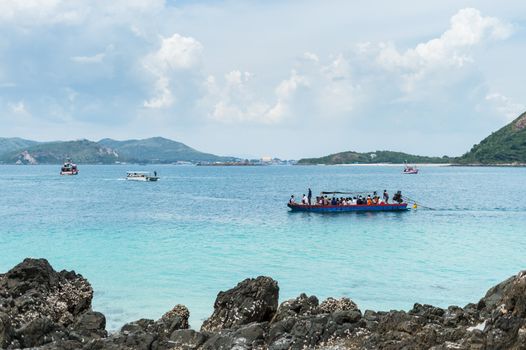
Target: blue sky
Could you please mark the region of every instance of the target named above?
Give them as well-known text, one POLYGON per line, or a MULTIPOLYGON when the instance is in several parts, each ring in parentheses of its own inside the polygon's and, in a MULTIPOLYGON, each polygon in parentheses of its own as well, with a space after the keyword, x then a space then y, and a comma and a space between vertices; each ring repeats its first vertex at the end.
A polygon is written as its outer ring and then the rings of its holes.
POLYGON ((238 1, 46 0, 0 1, 0 136, 47 140, 88 138, 95 140, 106 137, 122 139, 162 136, 181 141, 197 149, 218 154, 259 157, 265 155, 287 158, 318 156, 346 150, 367 151, 386 149, 426 155, 460 155, 476 143, 526 110, 523 61, 526 56, 526 7, 523 1, 387 1, 238 1))

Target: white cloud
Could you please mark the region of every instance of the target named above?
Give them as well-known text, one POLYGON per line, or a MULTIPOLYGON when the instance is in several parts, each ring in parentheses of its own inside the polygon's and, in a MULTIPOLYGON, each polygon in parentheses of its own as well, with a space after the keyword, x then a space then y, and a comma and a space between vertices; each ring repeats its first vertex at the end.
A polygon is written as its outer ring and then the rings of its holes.
POLYGON ((224 84, 221 86, 213 76, 209 76, 205 83, 209 95, 205 98, 212 107, 210 115, 211 118, 218 121, 227 123, 240 122, 250 122, 268 124, 273 124, 281 121, 287 115, 289 101, 293 98, 297 89, 302 86, 308 86, 306 78, 302 76, 298 75, 296 71, 292 71, 290 77, 280 82, 274 90, 276 100, 273 104, 266 102, 254 92, 258 89, 250 84, 253 74, 234 70, 224 75, 224 84))
POLYGON ((289 105, 291 100, 294 96, 297 90, 301 87, 308 87, 309 83, 306 77, 299 75, 294 69, 288 79, 282 81, 277 87, 275 91, 277 97, 277 101, 273 107, 265 114, 264 119, 267 122, 274 123, 280 121, 289 111, 289 105))
POLYGON ((18 101, 20 102, 12 103, 8 103, 8 107, 11 113, 21 116, 29 116, 31 115, 27 109, 25 105, 22 101, 18 101))
POLYGON ((144 59, 143 64, 144 68, 156 77, 156 81, 154 89, 154 96, 149 100, 145 101, 143 105, 148 108, 166 108, 172 106, 175 100, 170 86, 171 84, 172 75, 180 71, 188 70, 197 66, 201 59, 201 54, 203 47, 200 42, 191 37, 185 37, 176 33, 167 38, 162 38, 160 48, 155 52, 150 54, 144 59))
POLYGON ((78 23, 83 17, 80 4, 71 5, 67 1, 55 0, 26 0, 22 1, 6 0, 0 0, 0 22, 14 23, 25 26, 33 26, 43 24, 68 23, 78 23))
POLYGON ((279 100, 286 100, 291 98, 297 89, 301 86, 309 86, 307 79, 303 76, 299 75, 295 70, 292 70, 291 75, 288 79, 284 80, 277 86, 276 90, 276 94, 279 100))
POLYGON ((334 111, 334 114, 345 113, 349 112, 354 108, 354 104, 357 97, 357 92, 359 88, 353 84, 351 77, 351 66, 349 61, 341 54, 335 57, 330 64, 321 68, 322 77, 321 84, 320 102, 323 109, 334 111))
POLYGON ((315 63, 319 62, 319 57, 315 54, 310 52, 306 52, 303 54, 303 58, 310 61, 317 62, 315 63))
POLYGON ((267 104, 258 100, 253 94, 249 85, 252 75, 250 72, 242 72, 238 70, 234 70, 224 75, 224 84, 220 85, 214 76, 209 76, 206 81, 205 85, 207 90, 207 99, 212 107, 212 111, 209 116, 215 120, 228 123, 234 122, 261 121, 261 119, 269 108, 267 104))
POLYGON ((235 70, 230 72, 225 75, 225 80, 228 86, 233 87, 240 86, 247 82, 251 79, 252 75, 251 73, 247 72, 242 72, 238 70, 235 70))
POLYGON ((153 72, 159 72, 164 73, 180 69, 188 69, 194 67, 200 60, 203 47, 199 41, 191 37, 185 37, 176 33, 167 38, 162 38, 159 50, 147 57, 144 64, 147 69, 153 72))
POLYGON ((90 18, 95 18, 100 21, 110 20, 114 23, 122 22, 125 23, 137 23, 137 19, 141 18, 147 15, 157 14, 165 8, 165 0, 113 0, 110 2, 103 0, 94 0, 90 1, 78 0, 0 0, 0 23, 9 23, 24 27, 33 27, 43 25, 52 25, 59 24, 74 25, 82 23, 90 18))
MULTIPOLYGON (((513 28, 510 24, 493 17, 483 17, 477 9, 467 8, 457 12, 450 20, 450 28, 439 37, 417 45, 410 49, 400 53, 393 43, 384 43, 380 44, 376 62, 385 69, 402 73, 406 79, 407 90, 412 90, 414 82, 423 78, 427 73, 440 69, 459 68, 473 61, 469 50, 474 46, 490 40, 501 40, 510 36, 513 28)), ((360 50, 368 49, 369 45, 361 45, 360 50)))
POLYGON ((101 63, 104 59, 106 55, 105 53, 99 53, 92 56, 75 56, 71 57, 71 60, 78 63, 101 63))
POLYGON ((486 100, 492 103, 497 111, 508 121, 510 121, 518 117, 522 113, 526 111, 526 105, 519 103, 514 102, 512 99, 506 96, 499 93, 491 93, 485 96, 486 100))
POLYGON ((165 77, 159 77, 156 82, 155 87, 156 96, 144 102, 144 107, 158 109, 167 107, 172 106, 175 100, 169 85, 170 85, 169 79, 165 77))

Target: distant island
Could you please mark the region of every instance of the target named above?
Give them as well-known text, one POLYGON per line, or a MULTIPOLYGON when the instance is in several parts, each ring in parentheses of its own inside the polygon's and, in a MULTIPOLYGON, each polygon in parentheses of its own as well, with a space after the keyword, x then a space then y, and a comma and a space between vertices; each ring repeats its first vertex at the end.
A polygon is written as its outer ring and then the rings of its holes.
POLYGON ((0 163, 7 164, 58 164, 69 158, 78 163, 85 164, 110 164, 121 163, 168 164, 180 162, 188 162, 192 163, 203 162, 226 162, 237 161, 236 157, 224 157, 198 151, 182 143, 160 137, 147 138, 149 139, 119 141, 111 139, 103 139, 97 142, 87 140, 44 142, 40 142, 15 138, 0 138, 0 163))
POLYGON ((474 145, 470 151, 459 157, 432 157, 385 150, 363 153, 351 151, 337 153, 317 158, 303 158, 296 162, 277 159, 246 160, 234 157, 222 156, 201 152, 182 143, 161 137, 154 137, 145 139, 120 141, 107 138, 96 142, 88 140, 40 142, 18 138, 0 138, 0 164, 60 164, 67 158, 81 164, 116 164, 120 163, 163 164, 186 163, 202 165, 242 166, 251 165, 286 164, 310 165, 323 164, 327 165, 350 164, 379 164, 383 163, 400 164, 406 162, 413 164, 440 164, 489 166, 493 165, 526 166, 526 111, 513 121, 484 139, 478 144, 474 145))
POLYGON ((347 164, 368 164, 389 163, 400 164, 406 162, 416 164, 420 164, 424 163, 433 164, 474 165, 512 165, 522 166, 526 165, 526 111, 513 121, 484 139, 478 144, 474 145, 470 151, 459 157, 431 157, 407 154, 402 152, 384 151, 369 152, 363 153, 349 151, 337 153, 322 157, 316 158, 308 158, 300 159, 296 164, 303 165, 307 165, 324 164, 328 165, 347 164))
POLYGON ((413 155, 401 152, 385 151, 379 151, 362 153, 351 151, 346 151, 318 158, 310 158, 300 159, 297 164, 302 165, 306 165, 325 164, 329 165, 346 164, 369 164, 388 163, 401 164, 405 162, 421 164, 424 163, 438 163, 447 164, 452 162, 454 158, 446 157, 432 157, 413 155))

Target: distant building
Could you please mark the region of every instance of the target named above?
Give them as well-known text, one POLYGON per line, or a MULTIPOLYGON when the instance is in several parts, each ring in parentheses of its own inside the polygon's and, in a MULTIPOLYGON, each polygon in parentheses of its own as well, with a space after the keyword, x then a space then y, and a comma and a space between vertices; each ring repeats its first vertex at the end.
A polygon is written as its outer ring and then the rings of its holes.
POLYGON ((261 158, 261 162, 266 163, 271 163, 273 160, 274 159, 270 156, 264 156, 261 158))

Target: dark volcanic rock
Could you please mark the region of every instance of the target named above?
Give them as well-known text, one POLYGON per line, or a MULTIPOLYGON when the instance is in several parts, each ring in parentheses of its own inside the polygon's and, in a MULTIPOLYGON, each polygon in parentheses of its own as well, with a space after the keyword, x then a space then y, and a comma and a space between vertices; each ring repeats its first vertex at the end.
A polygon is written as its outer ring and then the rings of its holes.
POLYGON ((409 312, 401 311, 378 312, 367 310, 363 315, 354 302, 347 298, 337 299, 329 298, 320 304, 315 296, 301 295, 297 298, 285 301, 278 307, 278 287, 275 281, 267 277, 245 280, 232 289, 218 294, 213 315, 204 323, 201 332, 188 329, 189 311, 184 305, 177 305, 156 321, 143 319, 124 325, 119 332, 108 335, 105 329, 105 316, 91 310, 92 288, 83 277, 73 272, 55 272, 45 260, 27 259, 4 275, 0 275, 0 349, 30 348, 42 350, 137 350, 163 350, 270 349, 274 350, 297 349, 377 349, 396 350, 427 349, 437 350, 454 349, 477 349, 484 350, 503 349, 526 350, 526 273, 522 272, 491 288, 477 304, 469 304, 464 307, 452 306, 445 309, 428 305, 415 304, 409 312))
POLYGON ((22 263, 16 266, 0 278, 0 303, 3 307, 3 311, 9 315, 13 327, 18 328, 30 322, 34 319, 44 317, 63 326, 67 326, 73 323, 80 314, 90 309, 93 291, 87 280, 73 272, 55 272, 45 259, 25 259, 22 263))
POLYGON ((188 327, 189 310, 183 305, 176 305, 173 309, 163 315, 159 320, 155 321, 147 319, 141 319, 127 324, 122 327, 121 331, 97 343, 97 349, 112 349, 116 350, 133 349, 155 350, 172 349, 176 343, 182 348, 191 348, 192 344, 200 344, 204 342, 201 338, 192 339, 187 334, 177 332, 180 330, 186 330, 188 327))
POLYGON ((330 297, 324 301, 320 304, 319 308, 321 313, 331 313, 337 311, 345 311, 358 310, 358 306, 351 300, 348 298, 335 299, 330 297))
POLYGON ((294 317, 302 315, 313 315, 319 313, 319 308, 318 310, 319 302, 316 296, 312 296, 308 297, 303 293, 295 299, 288 300, 280 304, 278 309, 272 320, 272 323, 278 322, 283 320, 287 318, 294 317))
POLYGON ((12 335, 13 337, 13 332, 10 319, 8 315, 2 312, 0 312, 0 348, 5 348, 11 341, 12 335))
POLYGON ((281 304, 276 314, 271 323, 267 342, 270 349, 297 349, 312 348, 321 344, 326 344, 339 338, 350 336, 353 331, 363 325, 360 321, 362 316, 360 311, 354 302, 347 298, 343 298, 339 300, 331 298, 318 305, 318 300, 315 296, 308 297, 302 293, 298 298, 289 300, 281 304))
POLYGON ((171 345, 177 349, 185 350, 196 349, 203 345, 207 341, 208 337, 206 334, 189 329, 175 330, 170 336, 169 340, 171 345))
POLYGON ((159 322, 163 324, 165 329, 170 333, 174 330, 185 329, 189 328, 188 320, 190 315, 190 313, 186 306, 178 304, 171 310, 164 314, 159 322))
POLYGON ((64 328, 54 322, 48 318, 35 318, 21 328, 16 333, 16 337, 20 342, 21 346, 28 348, 39 346, 50 342, 56 339, 60 339, 64 334, 64 328))
MULTIPOLYGON (((76 273, 66 271, 56 272, 45 259, 25 259, 24 261, 0 277, 0 343, 5 347, 33 347, 38 346, 61 339, 69 339, 70 335, 76 339, 76 326, 83 324, 78 321, 85 313, 90 311, 93 291, 88 281, 76 273)), ((100 336, 106 336, 103 323, 102 329, 98 329, 100 336)), ((90 338, 95 334, 89 333, 90 338)))
POLYGON ((75 324, 72 328, 81 335, 90 338, 102 338, 107 336, 107 333, 105 329, 106 324, 106 320, 104 315, 99 312, 89 311, 79 316, 75 324))
POLYGON ((268 277, 261 276, 255 279, 247 279, 241 282, 235 287, 225 292, 220 292, 217 297, 214 306, 214 311, 211 317, 204 321, 201 330, 210 332, 217 331, 247 324, 254 322, 261 322, 270 321, 277 310, 279 289, 276 281, 268 277))
POLYGON ((213 350, 220 349, 218 350, 236 349, 240 350, 247 349, 262 349, 266 348, 265 342, 265 338, 267 334, 268 324, 264 322, 262 323, 254 323, 238 327, 235 329, 229 329, 220 331, 210 336, 210 338, 203 344, 202 349, 205 350, 213 350))

